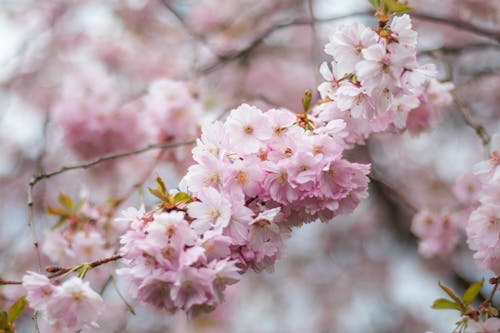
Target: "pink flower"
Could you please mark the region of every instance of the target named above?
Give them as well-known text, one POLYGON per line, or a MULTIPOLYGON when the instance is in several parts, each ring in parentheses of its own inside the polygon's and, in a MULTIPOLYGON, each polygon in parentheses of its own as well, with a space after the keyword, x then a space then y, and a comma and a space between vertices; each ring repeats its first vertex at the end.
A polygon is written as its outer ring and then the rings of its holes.
POLYGON ((500 330, 500 318, 495 318, 491 317, 484 321, 480 321, 468 320, 467 323, 467 332, 474 333, 498 333, 500 330))
POLYGON ((199 233, 203 233, 213 227, 216 229, 226 227, 229 223, 231 212, 231 203, 219 192, 212 188, 204 188, 197 194, 200 201, 198 202, 193 202, 188 205, 188 214, 197 220, 191 223, 191 227, 199 233))
POLYGON ((392 34, 391 37, 395 39, 397 43, 405 47, 414 49, 417 45, 417 37, 418 35, 416 31, 412 30, 412 25, 411 20, 409 15, 405 14, 403 15, 394 17, 390 25, 390 30, 392 34))
POLYGON ((339 28, 330 38, 330 42, 325 45, 325 53, 333 56, 338 67, 338 73, 342 76, 349 73, 353 73, 356 65, 362 58, 362 54, 363 50, 377 43, 379 38, 375 31, 359 23, 339 28))
POLYGON ((250 153, 257 152, 261 146, 263 140, 267 140, 271 137, 272 133, 268 117, 263 114, 262 111, 255 107, 244 104, 233 110, 232 110, 226 121, 225 126, 227 130, 231 135, 230 139, 232 144, 236 146, 242 151, 246 153, 250 153))
POLYGON ((88 327, 90 325, 97 326, 95 321, 104 309, 104 303, 100 295, 90 288, 88 281, 83 281, 77 277, 72 277, 56 288, 54 295, 51 300, 47 305, 46 312, 49 317, 63 322, 67 326, 76 330, 88 327))
POLYGON ((200 305, 206 303, 214 297, 212 288, 212 284, 215 276, 213 271, 205 268, 185 267, 180 270, 172 274, 172 278, 174 281, 170 294, 175 305, 179 308, 188 311, 195 305, 200 305))
POLYGON ((447 215, 439 215, 424 209, 414 216, 411 227, 412 232, 419 237, 419 252, 426 257, 431 257, 437 255, 444 255, 449 253, 454 248, 458 236, 454 221, 447 215))
POLYGON ((27 293, 27 299, 31 307, 36 310, 41 310, 45 309, 47 304, 53 296, 55 292, 55 287, 51 283, 49 279, 44 275, 33 272, 28 271, 26 275, 23 276, 22 282, 22 286, 26 289, 27 293))

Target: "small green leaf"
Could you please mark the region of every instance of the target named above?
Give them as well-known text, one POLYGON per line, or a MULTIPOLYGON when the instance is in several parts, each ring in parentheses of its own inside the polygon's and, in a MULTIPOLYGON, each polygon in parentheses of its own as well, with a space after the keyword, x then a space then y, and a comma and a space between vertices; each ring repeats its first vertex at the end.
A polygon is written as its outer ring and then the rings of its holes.
POLYGON ((167 193, 167 189, 162 179, 158 176, 156 179, 157 188, 160 190, 164 197, 167 193))
POLYGON ((307 112, 309 109, 312 97, 312 93, 311 90, 307 90, 304 95, 302 99, 303 112, 307 112))
POLYGON ((51 230, 55 230, 62 226, 66 222, 67 218, 62 216, 61 216, 57 222, 51 227, 51 230))
POLYGON ((89 264, 83 264, 79 270, 78 275, 78 276, 80 279, 84 279, 86 275, 91 268, 89 264))
POLYGON ((80 211, 83 207, 86 201, 86 200, 84 197, 83 199, 79 199, 77 203, 76 208, 75 210, 78 211, 80 211))
POLYGON ((10 308, 8 311, 8 322, 10 323, 14 323, 22 312, 24 308, 26 301, 26 296, 23 296, 17 300, 10 308))
POLYGON ((159 189, 154 189, 150 187, 148 188, 151 194, 152 194, 159 199, 163 201, 165 198, 164 193, 163 195, 159 189))
POLYGON ((380 0, 368 0, 371 5, 377 10, 380 9, 380 0))
POLYGON ((412 7, 408 6, 407 2, 402 3, 396 0, 385 0, 384 3, 384 10, 386 13, 393 14, 402 14, 408 12, 412 10, 412 7))
POLYGON ((61 204, 67 209, 71 211, 73 208, 73 202, 71 198, 63 193, 60 193, 58 199, 61 204))
POLYGON ((456 303, 444 298, 440 298, 440 299, 435 300, 432 306, 433 309, 449 309, 456 310, 460 311, 461 310, 459 305, 456 303))
POLYGON ((460 308, 461 311, 464 312, 466 311, 466 307, 461 298, 450 288, 440 282, 438 284, 440 288, 448 294, 455 302, 460 308))
POLYGON ((7 330, 7 333, 10 329, 9 320, 8 321, 8 316, 7 312, 3 311, 0 311, 0 329, 7 330))
POLYGON ((462 298, 463 302, 467 305, 471 304, 481 290, 484 282, 484 278, 479 281, 473 282, 465 292, 462 298))
POLYGON ((187 193, 183 192, 179 192, 175 194, 174 198, 174 202, 177 203, 190 201, 193 198, 187 193))
POLYGON ((60 207, 54 207, 49 205, 47 208, 47 213, 51 215, 61 216, 65 216, 69 214, 62 208, 60 207))

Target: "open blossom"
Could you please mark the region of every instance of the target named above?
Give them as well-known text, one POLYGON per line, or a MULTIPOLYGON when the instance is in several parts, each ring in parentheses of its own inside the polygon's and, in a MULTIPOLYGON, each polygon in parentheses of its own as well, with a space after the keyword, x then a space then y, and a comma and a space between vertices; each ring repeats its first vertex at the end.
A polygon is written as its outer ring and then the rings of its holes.
POLYGON ((241 149, 249 153, 257 152, 261 146, 261 141, 271 138, 271 129, 261 110, 246 104, 244 104, 236 109, 232 110, 230 116, 226 122, 225 126, 228 132, 231 133, 230 139, 233 145, 241 146, 241 149))
POLYGON ((330 55, 332 55, 339 68, 339 72, 340 76, 354 72, 354 67, 358 61, 362 60, 362 51, 378 42, 379 38, 375 31, 359 23, 354 23, 356 24, 342 27, 336 30, 330 38, 330 42, 325 45, 325 52, 330 55))
POLYGON ((64 324, 68 328, 75 330, 79 330, 91 326, 97 326, 96 320, 103 311, 104 302, 99 294, 98 294, 90 287, 88 282, 76 277, 72 277, 58 285, 53 284, 48 278, 40 274, 29 272, 23 278, 23 286, 27 291, 27 299, 31 307, 38 311, 42 311, 45 316, 51 321, 58 321, 64 324))
POLYGON ((229 222, 230 216, 230 202, 222 196, 223 195, 212 188, 205 188, 200 191, 198 195, 201 201, 189 204, 188 208, 188 212, 190 216, 197 219, 196 221, 192 223, 192 227, 196 230, 203 232, 207 231, 210 226, 214 226, 216 228, 225 228, 229 222))
POLYGON ((48 302, 55 292, 55 286, 53 286, 48 278, 44 275, 39 274, 34 272, 27 272, 22 281, 23 285, 27 292, 27 299, 29 300, 30 306, 36 309, 40 309, 44 307, 47 302, 48 302))

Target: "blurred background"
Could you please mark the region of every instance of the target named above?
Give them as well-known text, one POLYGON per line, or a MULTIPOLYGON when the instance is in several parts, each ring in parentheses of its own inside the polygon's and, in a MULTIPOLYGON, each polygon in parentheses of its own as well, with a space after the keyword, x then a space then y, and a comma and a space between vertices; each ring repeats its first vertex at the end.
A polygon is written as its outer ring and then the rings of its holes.
MULTIPOLYGON (((27 186, 33 176, 92 161, 101 157, 171 142, 186 142, 197 138, 202 123, 224 116, 226 111, 246 101, 263 108, 284 107, 300 113, 302 96, 307 89, 315 90, 322 81, 318 65, 330 59, 322 50, 335 26, 356 22, 375 27, 377 23, 367 0, 162 0, 48 0, 44 1, 0 0, 0 278, 19 279, 26 270, 37 269, 37 252, 32 242, 40 242, 42 266, 52 265, 56 248, 43 247, 57 218, 46 214, 48 205, 55 205, 60 192, 75 198, 86 198, 113 217, 128 206, 154 203, 154 199, 143 190, 160 174, 173 189, 191 162, 189 144, 166 150, 153 149, 44 178, 31 187, 27 186), (154 83, 166 79, 167 101, 181 101, 170 110, 155 99, 154 83), (33 205, 30 216, 28 191, 32 193, 33 205)), ((117 288, 102 288, 109 309, 92 332, 353 332, 451 332, 457 315, 429 308, 434 300, 442 296, 437 284, 440 279, 461 292, 471 282, 492 274, 478 270, 461 234, 456 252, 434 258, 422 258, 417 251, 418 241, 409 229, 415 209, 452 206, 454 180, 486 156, 480 140, 464 120, 456 105, 439 111, 430 129, 418 134, 379 135, 352 152, 352 160, 371 161, 379 179, 370 185, 370 196, 351 216, 339 217, 327 224, 313 223, 294 231, 273 273, 249 273, 228 290, 226 302, 213 313, 188 322, 182 314, 172 315, 133 303, 138 315, 130 315, 116 290, 128 296, 119 280, 117 288)), ((500 2, 496 0, 411 0, 414 29, 419 32, 419 61, 436 63, 441 80, 454 82, 457 95, 467 104, 474 118, 492 134, 500 130, 500 2)), ((8 307, 23 291, 16 286, 0 286, 0 310, 8 307)), ((18 332, 31 332, 34 326, 28 310, 18 326, 18 332)), ((61 332, 65 330, 41 321, 41 332, 61 332)), ((104 279, 96 278, 92 285, 99 291, 104 279)))

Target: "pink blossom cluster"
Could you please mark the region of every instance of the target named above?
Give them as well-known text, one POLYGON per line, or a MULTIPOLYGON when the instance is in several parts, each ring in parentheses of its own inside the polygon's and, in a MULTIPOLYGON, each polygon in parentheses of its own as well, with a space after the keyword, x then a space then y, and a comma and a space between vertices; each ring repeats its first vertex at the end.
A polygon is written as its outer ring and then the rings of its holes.
POLYGON ((347 143, 362 143, 370 134, 390 130, 401 130, 407 127, 414 131, 418 131, 428 126, 434 107, 451 103, 450 91, 452 84, 441 84, 433 78, 436 74, 435 66, 431 64, 420 65, 417 61, 417 32, 412 29, 411 19, 408 15, 394 17, 391 23, 386 27, 375 30, 359 23, 339 28, 334 32, 325 48, 325 52, 333 57, 333 61, 321 65, 320 72, 326 81, 319 85, 318 90, 324 102, 315 108, 313 113, 319 122, 327 122, 333 119, 344 119, 347 125, 347 143), (413 115, 408 117, 414 109, 413 115))
POLYGON ((123 101, 128 92, 118 90, 116 80, 94 76, 90 78, 85 75, 81 75, 69 83, 62 95, 53 108, 54 119, 62 130, 65 142, 76 155, 83 159, 89 159, 120 151, 134 150, 148 143, 162 142, 166 140, 174 140, 179 141, 191 139, 198 134, 199 122, 203 113, 201 105, 186 83, 167 79, 159 79, 151 82, 147 93, 137 98, 129 98, 128 102, 123 101))
MULTIPOLYGON (((90 201, 82 199, 78 204, 72 204, 71 211, 64 211, 62 207, 53 208, 49 208, 49 212, 56 215, 59 214, 59 221, 52 229, 47 231, 41 245, 41 252, 50 259, 51 264, 66 267, 70 267, 76 263, 88 262, 107 257, 113 254, 114 250, 113 244, 117 243, 119 237, 124 231, 123 226, 119 224, 108 216, 105 209, 97 206, 90 201)), ((108 278, 103 267, 98 270, 101 274, 92 274, 92 281, 100 280, 108 278)))
POLYGON ((500 151, 494 151, 491 159, 475 165, 473 171, 479 185, 479 190, 477 194, 477 207, 471 214, 468 220, 466 228, 468 245, 475 252, 474 257, 479 266, 483 268, 492 270, 496 274, 500 274, 500 155, 500 151))
POLYGON ((37 311, 41 311, 45 318, 52 323, 61 325, 61 323, 67 328, 75 331, 98 325, 95 321, 103 311, 104 307, 104 302, 101 296, 90 287, 88 282, 76 277, 72 277, 60 284, 58 281, 52 282, 44 275, 32 272, 28 272, 23 278, 22 284, 27 292, 27 298, 30 306, 37 311))
POLYGON ((53 106, 51 111, 56 124, 62 130, 64 142, 76 156, 82 159, 89 159, 119 151, 137 148, 140 142, 149 142, 149 129, 144 123, 144 112, 140 111, 137 104, 124 104, 121 95, 125 93, 115 80, 111 79, 101 70, 96 69, 81 73, 77 73, 66 81, 58 99, 53 106))
POLYGON ((130 208, 124 219, 131 222, 131 229, 122 237, 120 253, 130 265, 119 272, 133 284, 136 298, 172 312, 180 309, 192 314, 213 309, 222 299, 222 292, 226 286, 239 280, 239 274, 250 268, 256 271, 271 270, 292 227, 319 219, 325 222, 340 214, 350 213, 367 194, 369 165, 349 162, 342 157, 344 143, 342 139, 345 123, 341 120, 332 122, 328 127, 307 130, 298 125, 296 114, 284 109, 274 109, 264 112, 255 107, 244 104, 232 111, 225 122, 216 122, 205 126, 193 152, 196 164, 190 167, 180 186, 182 191, 191 193, 196 199, 177 211, 155 211, 148 213, 130 208))
POLYGON ((419 253, 425 257, 432 257, 438 255, 445 255, 449 253, 454 249, 458 239, 458 230, 457 222, 459 221, 454 214, 438 213, 425 209, 416 214, 413 218, 411 227, 411 231, 419 238, 418 249, 419 253))

